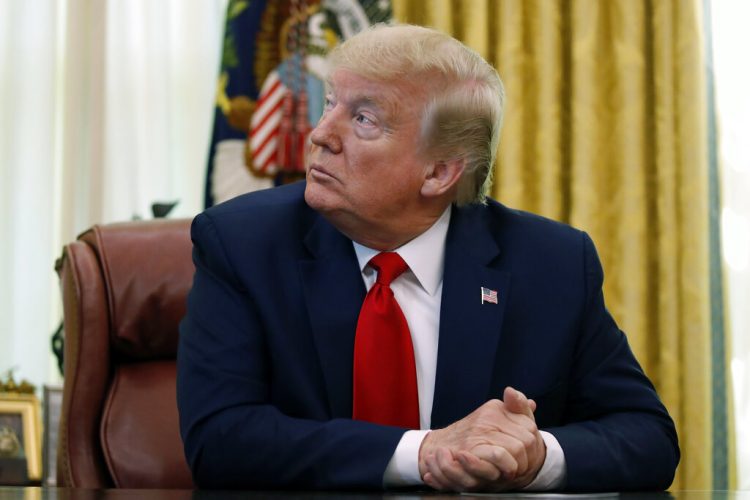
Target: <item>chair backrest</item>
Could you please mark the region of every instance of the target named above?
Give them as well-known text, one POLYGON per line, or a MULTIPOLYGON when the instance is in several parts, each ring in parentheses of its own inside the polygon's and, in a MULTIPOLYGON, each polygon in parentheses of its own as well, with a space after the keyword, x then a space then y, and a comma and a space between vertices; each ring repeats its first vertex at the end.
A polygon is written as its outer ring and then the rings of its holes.
POLYGON ((84 233, 76 241, 65 246, 56 266, 61 282, 64 313, 64 384, 57 459, 57 479, 59 485, 89 488, 191 488, 193 484, 179 434, 176 400, 176 354, 179 322, 186 311, 186 295, 191 285, 194 269, 191 258, 190 220, 161 220, 95 226, 84 233))

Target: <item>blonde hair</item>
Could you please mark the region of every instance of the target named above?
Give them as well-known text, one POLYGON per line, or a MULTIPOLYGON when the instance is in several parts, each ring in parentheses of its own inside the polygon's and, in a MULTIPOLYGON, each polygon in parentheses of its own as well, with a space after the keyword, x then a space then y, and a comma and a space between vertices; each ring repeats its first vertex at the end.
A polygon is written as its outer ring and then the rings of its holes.
POLYGON ((496 70, 477 53, 450 36, 429 28, 403 24, 393 25, 377 24, 349 39, 334 49, 330 54, 331 70, 343 68, 370 79, 385 82, 405 80, 427 87, 429 95, 422 117, 422 139, 427 153, 438 160, 464 159, 465 169, 459 182, 455 201, 460 205, 475 202, 483 203, 491 186, 492 167, 494 163, 502 124, 504 93, 502 82, 496 70))

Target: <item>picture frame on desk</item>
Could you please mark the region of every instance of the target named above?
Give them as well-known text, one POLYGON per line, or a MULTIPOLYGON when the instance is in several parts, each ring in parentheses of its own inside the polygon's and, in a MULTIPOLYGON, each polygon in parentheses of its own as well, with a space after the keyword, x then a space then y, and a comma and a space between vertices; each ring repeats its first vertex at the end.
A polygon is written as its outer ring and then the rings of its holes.
POLYGON ((42 477, 41 437, 40 406, 39 401, 33 394, 0 393, 0 485, 20 485, 39 484, 42 477))

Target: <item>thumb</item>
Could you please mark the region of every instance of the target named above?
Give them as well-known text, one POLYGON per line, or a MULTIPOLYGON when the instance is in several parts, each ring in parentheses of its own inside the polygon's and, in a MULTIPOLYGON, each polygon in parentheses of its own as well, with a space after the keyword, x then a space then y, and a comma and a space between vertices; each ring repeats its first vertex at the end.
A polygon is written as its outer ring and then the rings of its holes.
POLYGON ((519 391, 509 386, 504 389, 503 401, 509 411, 513 413, 526 415, 533 420, 534 418, 535 403, 531 400, 527 399, 525 395, 519 391))

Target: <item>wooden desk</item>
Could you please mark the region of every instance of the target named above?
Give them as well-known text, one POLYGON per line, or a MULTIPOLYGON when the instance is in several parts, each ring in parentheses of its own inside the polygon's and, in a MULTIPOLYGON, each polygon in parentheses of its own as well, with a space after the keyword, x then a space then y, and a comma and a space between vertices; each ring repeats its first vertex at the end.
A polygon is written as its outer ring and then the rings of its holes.
POLYGON ((483 500, 494 498, 528 500, 611 500, 615 498, 622 500, 750 500, 750 491, 679 491, 655 493, 634 493, 590 495, 560 494, 524 494, 512 493, 489 495, 454 495, 426 492, 269 492, 249 491, 161 490, 114 489, 98 490, 67 488, 41 487, 0 487, 0 500, 127 500, 132 499, 155 500, 197 500, 252 499, 303 500, 307 499, 322 500, 374 500, 378 499, 399 500, 421 499, 436 500, 444 499, 483 500))

